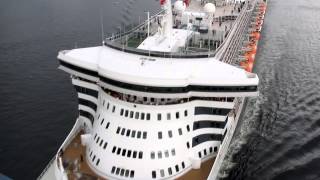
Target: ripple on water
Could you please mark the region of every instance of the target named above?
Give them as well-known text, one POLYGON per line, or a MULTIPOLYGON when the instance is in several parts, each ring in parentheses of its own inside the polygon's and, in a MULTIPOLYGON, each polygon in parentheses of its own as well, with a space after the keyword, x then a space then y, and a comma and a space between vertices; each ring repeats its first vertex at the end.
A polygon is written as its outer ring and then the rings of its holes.
POLYGON ((320 55, 319 49, 320 45, 319 31, 320 27, 320 15, 318 11, 320 7, 320 1, 314 0, 301 1, 297 0, 288 1, 284 0, 274 1, 270 0, 258 53, 254 71, 260 76, 260 96, 256 98, 249 98, 242 118, 222 168, 221 173, 225 178, 220 179, 316 179, 320 179, 320 142, 320 98, 320 63, 319 59, 320 55))

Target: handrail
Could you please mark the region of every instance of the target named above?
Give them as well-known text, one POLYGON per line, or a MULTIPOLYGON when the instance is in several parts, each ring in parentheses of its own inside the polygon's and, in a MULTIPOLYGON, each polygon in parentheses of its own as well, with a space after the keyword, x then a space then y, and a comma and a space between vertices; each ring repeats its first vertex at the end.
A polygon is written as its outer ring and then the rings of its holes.
POLYGON ((106 38, 105 40, 108 41, 114 40, 120 38, 118 37, 122 37, 128 35, 133 32, 137 30, 142 27, 147 25, 147 23, 149 23, 161 14, 165 12, 165 10, 161 10, 161 11, 152 16, 150 16, 152 17, 148 19, 141 23, 135 27, 125 32, 121 33, 121 32, 116 34, 116 35, 111 36, 106 38))

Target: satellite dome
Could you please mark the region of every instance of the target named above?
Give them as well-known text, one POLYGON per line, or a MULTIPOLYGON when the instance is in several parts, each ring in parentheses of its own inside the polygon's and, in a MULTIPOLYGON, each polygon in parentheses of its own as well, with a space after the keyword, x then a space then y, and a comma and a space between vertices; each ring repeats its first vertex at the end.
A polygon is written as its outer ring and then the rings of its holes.
POLYGON ((216 8, 214 4, 210 3, 206 3, 208 4, 205 4, 204 9, 205 12, 210 13, 215 13, 216 8))
POLYGON ((182 12, 186 9, 186 5, 185 4, 182 0, 179 0, 175 2, 174 5, 174 9, 178 11, 182 12))

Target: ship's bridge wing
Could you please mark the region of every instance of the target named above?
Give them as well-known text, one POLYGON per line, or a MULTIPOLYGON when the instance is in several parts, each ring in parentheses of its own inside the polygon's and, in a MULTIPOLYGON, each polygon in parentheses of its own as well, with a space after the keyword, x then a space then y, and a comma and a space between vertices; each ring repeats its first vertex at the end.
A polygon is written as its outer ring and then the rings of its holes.
POLYGON ((259 80, 257 75, 247 72, 242 69, 222 62, 214 58, 197 58, 183 59, 167 58, 143 56, 138 54, 128 53, 113 49, 108 47, 103 46, 101 47, 96 47, 77 49, 61 52, 58 57, 60 59, 64 62, 85 69, 96 72, 100 76, 117 81, 134 85, 150 87, 176 87, 199 86, 230 87, 252 86, 257 87, 259 80))

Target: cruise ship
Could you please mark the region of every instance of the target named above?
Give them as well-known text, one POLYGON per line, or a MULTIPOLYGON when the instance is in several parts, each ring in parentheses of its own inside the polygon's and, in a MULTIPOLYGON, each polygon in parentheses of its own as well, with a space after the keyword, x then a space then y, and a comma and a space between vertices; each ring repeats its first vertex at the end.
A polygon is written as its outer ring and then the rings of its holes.
POLYGON ((59 51, 58 56, 60 64, 59 68, 69 74, 78 96, 79 115, 71 131, 53 158, 37 179, 43 180, 94 179, 188 179, 192 180, 211 179, 219 179, 221 166, 238 123, 246 98, 258 96, 259 77, 252 71, 267 4, 266 0, 178 0, 174 2, 170 0, 160 0, 161 11, 148 17, 144 22, 127 31, 119 32, 105 38, 100 46, 59 51))

